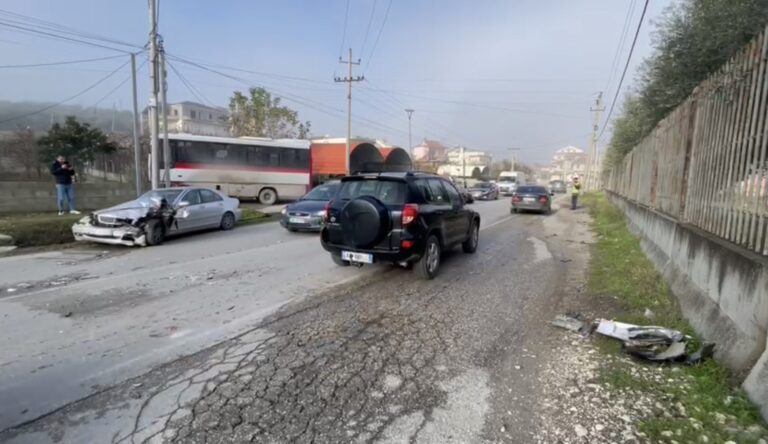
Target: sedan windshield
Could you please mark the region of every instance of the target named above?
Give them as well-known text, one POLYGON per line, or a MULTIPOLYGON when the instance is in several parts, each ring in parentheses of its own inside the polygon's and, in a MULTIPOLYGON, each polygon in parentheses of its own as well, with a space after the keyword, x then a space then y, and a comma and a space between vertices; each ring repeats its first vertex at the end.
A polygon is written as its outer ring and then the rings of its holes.
POLYGON ((301 200, 320 201, 328 201, 332 199, 335 195, 340 185, 335 183, 333 184, 326 184, 318 186, 313 189, 306 195, 301 200))
POLYGON ((175 201, 183 191, 179 189, 170 189, 168 190, 153 190, 146 193, 139 197, 136 201, 141 207, 151 207, 156 206, 164 198, 170 206, 175 201))

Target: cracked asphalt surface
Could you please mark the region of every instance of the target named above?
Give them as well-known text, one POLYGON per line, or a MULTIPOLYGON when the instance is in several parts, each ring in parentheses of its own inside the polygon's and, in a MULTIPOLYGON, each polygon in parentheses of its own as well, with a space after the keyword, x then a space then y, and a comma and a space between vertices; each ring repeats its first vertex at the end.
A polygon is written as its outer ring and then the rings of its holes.
POLYGON ((568 210, 559 210, 549 217, 529 214, 508 216, 508 200, 484 203, 484 225, 476 255, 452 252, 445 255, 440 275, 434 281, 419 281, 409 271, 386 266, 362 278, 327 289, 288 305, 247 328, 237 336, 69 404, 38 419, 0 432, 1 442, 173 442, 196 443, 218 442, 315 443, 364 442, 402 443, 532 442, 538 433, 537 407, 541 388, 537 383, 537 373, 552 357, 545 352, 559 336, 546 326, 562 298, 567 254, 580 246, 566 243, 568 210))

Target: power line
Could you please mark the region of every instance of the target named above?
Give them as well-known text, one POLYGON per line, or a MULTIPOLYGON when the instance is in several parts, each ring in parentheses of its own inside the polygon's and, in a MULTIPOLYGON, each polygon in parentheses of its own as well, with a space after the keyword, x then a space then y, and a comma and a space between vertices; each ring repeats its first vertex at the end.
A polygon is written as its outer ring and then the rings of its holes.
POLYGON ((379 40, 386 24, 391 7, 392 3, 392 0, 389 0, 381 26, 378 33, 368 57, 365 68, 363 71, 367 72, 376 49, 378 45, 379 40))
POLYGON ((607 91, 610 84, 613 79, 615 72, 618 67, 619 57, 625 43, 631 20, 632 13, 634 10, 636 4, 636 0, 631 0, 625 16, 624 23, 620 37, 609 72, 609 77, 603 90, 607 91))
POLYGON ((129 47, 141 50, 142 46, 108 37, 92 33, 86 32, 52 22, 6 10, 0 9, 0 15, 9 16, 18 20, 12 20, 6 19, 13 23, 30 25, 40 27, 44 29, 81 37, 91 40, 95 40, 129 47), (24 21, 29 22, 24 24, 24 21))
POLYGON ((607 116, 604 124, 598 137, 598 141, 602 137, 607 127, 619 95, 621 90, 622 85, 630 63, 643 22, 649 2, 649 0, 645 0, 644 6, 638 23, 630 50, 618 85, 607 116))
POLYGON ((232 71, 245 73, 272 78, 283 80, 288 80, 320 84, 328 85, 332 83, 332 82, 318 80, 304 77, 284 75, 281 74, 257 71, 241 68, 206 62, 196 62, 195 59, 171 54, 166 52, 168 57, 180 62, 194 66, 201 65, 232 71))
POLYGON ((374 0, 366 29, 364 40, 360 50, 360 54, 363 54, 366 46, 371 28, 372 23, 374 18, 377 4, 377 0, 374 0))
POLYGON ((34 111, 16 116, 0 121, 0 124, 2 124, 15 120, 27 117, 41 113, 58 106, 70 101, 88 92, 107 80, 131 62, 127 61, 111 72, 83 90, 74 95, 54 104, 42 108, 34 111))
POLYGON ((171 69, 185 86, 200 102, 204 102, 213 107, 217 107, 194 87, 185 77, 174 65, 169 62, 166 62, 171 69))
MULTIPOLYGON (((116 91, 126 83, 132 79, 133 73, 132 73, 123 80, 116 86, 101 98, 92 105, 90 106, 95 107, 107 98, 109 97, 116 91)), ((137 71, 139 71, 148 62, 145 60, 138 66, 137 71)))
POLYGON ((350 0, 346 0, 346 6, 344 20, 343 31, 340 48, 339 51, 339 55, 343 54, 344 47, 345 43, 348 21, 350 5, 350 0))
POLYGON ((100 58, 83 59, 67 61, 54 62, 31 64, 4 65, 0 65, 0 69, 28 68, 35 67, 39 67, 59 65, 67 65, 71 64, 86 63, 107 60, 124 57, 124 55, 115 55, 117 56, 98 57, 100 58))
POLYGON ((16 29, 21 31, 25 31, 28 33, 36 34, 56 39, 63 40, 101 48, 119 52, 126 54, 130 54, 132 52, 125 50, 116 48, 88 41, 65 36, 63 35, 52 33, 10 23, 0 20, 0 26, 16 29))

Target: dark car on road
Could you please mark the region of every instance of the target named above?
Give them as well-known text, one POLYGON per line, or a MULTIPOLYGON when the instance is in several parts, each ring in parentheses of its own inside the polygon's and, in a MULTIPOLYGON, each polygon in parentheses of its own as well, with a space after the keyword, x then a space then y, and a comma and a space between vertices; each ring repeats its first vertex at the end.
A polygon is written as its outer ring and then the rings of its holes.
POLYGON ((567 186, 565 182, 561 180, 554 180, 549 183, 550 189, 551 192, 556 193, 566 193, 567 191, 567 186))
POLYGON ((281 210, 281 218, 280 222, 283 227, 290 231, 320 231, 323 225, 325 213, 325 209, 329 201, 334 197, 341 183, 337 181, 333 181, 317 186, 297 201, 291 203, 281 210))
POLYGON ((552 194, 544 186, 532 185, 527 185, 523 186, 519 186, 513 195, 511 201, 511 212, 516 213, 520 211, 534 211, 549 214, 551 213, 551 198, 552 194))
POLYGON ((479 182, 474 185, 468 190, 472 197, 477 200, 494 200, 498 199, 499 195, 499 188, 494 184, 490 182, 479 182))
POLYGON ((328 206, 325 225, 321 232, 321 242, 336 264, 344 266, 388 262, 405 266, 412 265, 415 272, 422 278, 431 279, 438 273, 442 252, 460 245, 465 253, 475 253, 478 244, 480 221, 479 214, 467 207, 457 187, 448 180, 434 175, 422 173, 391 173, 362 174, 343 178, 338 193, 328 206))

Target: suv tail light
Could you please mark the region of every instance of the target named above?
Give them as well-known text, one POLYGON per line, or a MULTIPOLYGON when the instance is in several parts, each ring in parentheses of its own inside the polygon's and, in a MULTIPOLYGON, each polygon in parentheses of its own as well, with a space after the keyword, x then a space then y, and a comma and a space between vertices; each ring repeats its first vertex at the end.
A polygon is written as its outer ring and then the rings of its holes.
POLYGON ((415 221, 418 216, 419 212, 419 208, 417 204, 406 204, 403 209, 402 213, 401 224, 405 226, 415 221))
POLYGON ((329 221, 330 217, 330 209, 332 201, 330 201, 326 203, 324 210, 324 216, 323 218, 325 222, 329 221))
POLYGON ((514 195, 512 198, 512 202, 521 202, 521 197, 517 195, 514 195))

